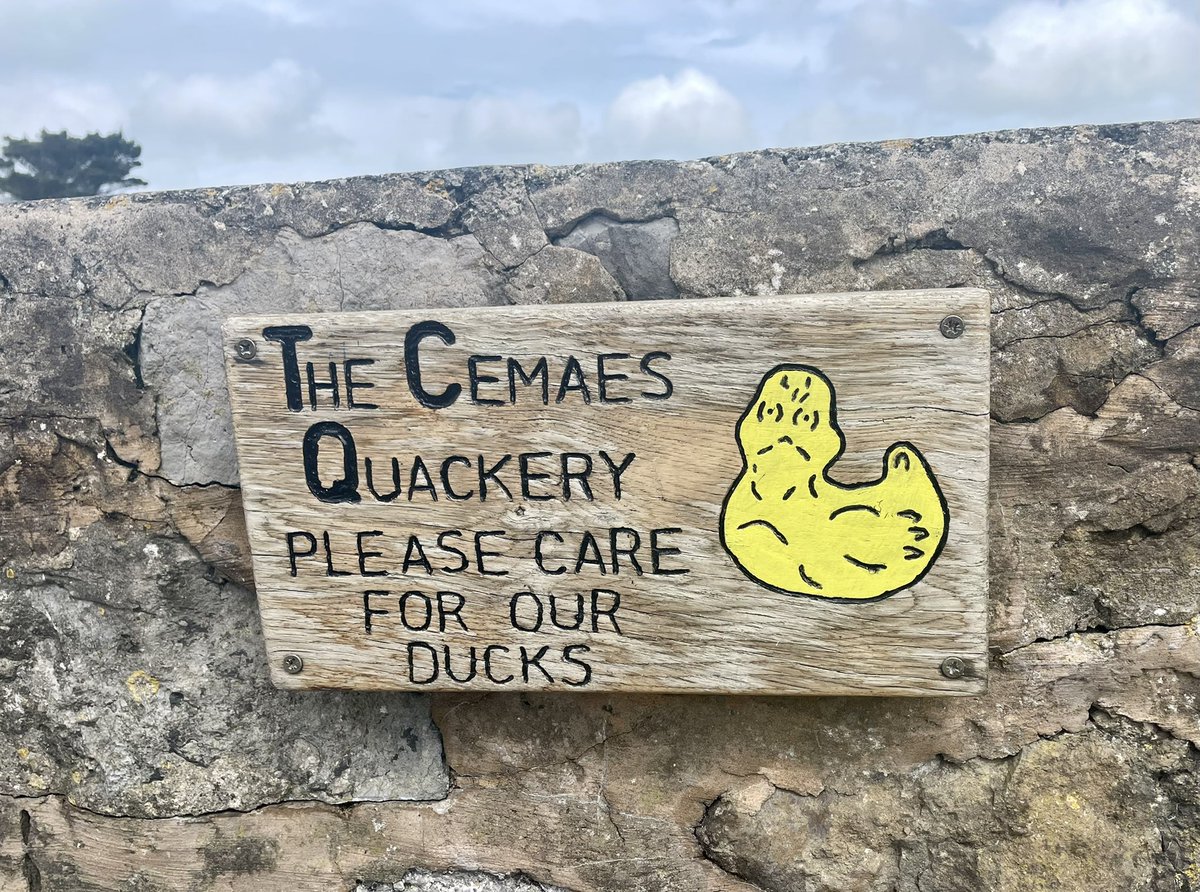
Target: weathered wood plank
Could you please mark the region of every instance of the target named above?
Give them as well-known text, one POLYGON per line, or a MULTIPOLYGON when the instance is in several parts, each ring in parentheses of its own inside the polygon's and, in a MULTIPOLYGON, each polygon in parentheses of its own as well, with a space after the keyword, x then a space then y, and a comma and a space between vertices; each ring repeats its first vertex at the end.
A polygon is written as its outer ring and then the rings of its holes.
POLYGON ((967 694, 984 689, 988 448, 988 298, 984 290, 958 289, 563 307, 528 307, 230 319, 225 334, 242 484, 259 598, 276 684, 294 688, 640 690, 754 693, 967 694), (967 661, 967 678, 945 678, 939 668, 947 656, 967 661), (946 338, 938 326, 951 313, 966 321, 962 337, 946 338), (302 672, 283 671, 288 654, 303 659, 302 672), (254 357, 238 359, 240 341, 254 343, 254 357))

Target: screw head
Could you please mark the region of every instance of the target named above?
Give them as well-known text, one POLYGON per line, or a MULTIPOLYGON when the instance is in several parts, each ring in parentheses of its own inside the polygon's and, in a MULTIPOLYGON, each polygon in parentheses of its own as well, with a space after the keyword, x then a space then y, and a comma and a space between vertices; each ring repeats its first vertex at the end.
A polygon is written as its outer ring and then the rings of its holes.
POLYGON ((956 315, 948 315, 942 319, 939 325, 940 334, 949 339, 956 339, 962 336, 965 331, 965 323, 963 319, 956 315))
POLYGON ((288 654, 283 657, 282 664, 284 670, 289 674, 298 674, 303 670, 304 662, 300 656, 293 654, 288 654))
POLYGON ((249 339, 240 339, 234 346, 234 351, 237 358, 241 361, 248 361, 254 358, 257 353, 257 348, 255 342, 249 339))
POLYGON ((940 670, 942 675, 951 679, 957 679, 965 676, 967 671, 967 663, 961 658, 952 656, 947 658, 941 663, 940 670))

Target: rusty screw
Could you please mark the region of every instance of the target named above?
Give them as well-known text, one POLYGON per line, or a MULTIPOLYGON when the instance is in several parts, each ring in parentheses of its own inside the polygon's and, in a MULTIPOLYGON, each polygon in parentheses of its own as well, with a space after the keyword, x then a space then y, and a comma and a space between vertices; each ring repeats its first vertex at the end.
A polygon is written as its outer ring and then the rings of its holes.
POLYGON ((257 351, 254 341, 247 339, 238 340, 233 348, 239 361, 249 361, 255 358, 257 351))
POLYGON ((956 339, 962 336, 965 330, 965 323, 963 319, 956 315, 948 315, 942 319, 939 325, 939 329, 942 335, 949 339, 956 339))
POLYGON ((281 662, 285 672, 295 675, 303 671, 304 664, 302 658, 294 654, 286 654, 281 662))
POLYGON ((942 675, 950 679, 958 679, 964 677, 967 671, 967 663, 961 658, 952 656, 947 658, 941 663, 940 670, 942 675))

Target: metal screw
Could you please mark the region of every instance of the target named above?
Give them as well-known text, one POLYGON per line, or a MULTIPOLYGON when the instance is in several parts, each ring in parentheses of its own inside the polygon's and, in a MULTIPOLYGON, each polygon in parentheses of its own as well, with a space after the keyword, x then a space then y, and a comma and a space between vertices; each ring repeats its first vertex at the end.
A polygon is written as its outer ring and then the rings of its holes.
POLYGON ((953 679, 961 678, 966 675, 967 669, 967 663, 961 658, 952 656, 947 658, 941 663, 940 670, 942 675, 948 678, 953 679))
POLYGON ((285 671, 290 674, 298 674, 303 670, 304 662, 300 656, 293 654, 289 654, 284 656, 282 661, 282 665, 285 671))
POLYGON ((965 330, 965 323, 963 319, 956 315, 948 315, 942 319, 939 325, 939 329, 942 335, 949 339, 956 339, 962 336, 965 330))
POLYGON ((248 361, 254 359, 257 353, 256 343, 249 339, 241 339, 234 345, 235 354, 240 361, 248 361))

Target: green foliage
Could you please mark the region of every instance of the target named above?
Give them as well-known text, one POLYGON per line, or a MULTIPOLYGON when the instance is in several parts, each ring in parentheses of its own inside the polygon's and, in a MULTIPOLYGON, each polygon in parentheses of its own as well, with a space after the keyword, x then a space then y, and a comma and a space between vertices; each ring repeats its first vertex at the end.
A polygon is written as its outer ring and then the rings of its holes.
POLYGON ((54 133, 43 130, 38 139, 17 139, 6 137, 0 156, 0 193, 6 193, 18 200, 76 197, 97 195, 117 188, 146 185, 145 181, 128 175, 133 168, 140 166, 141 147, 118 132, 106 135, 90 133, 82 137, 71 136, 65 131, 54 133))

